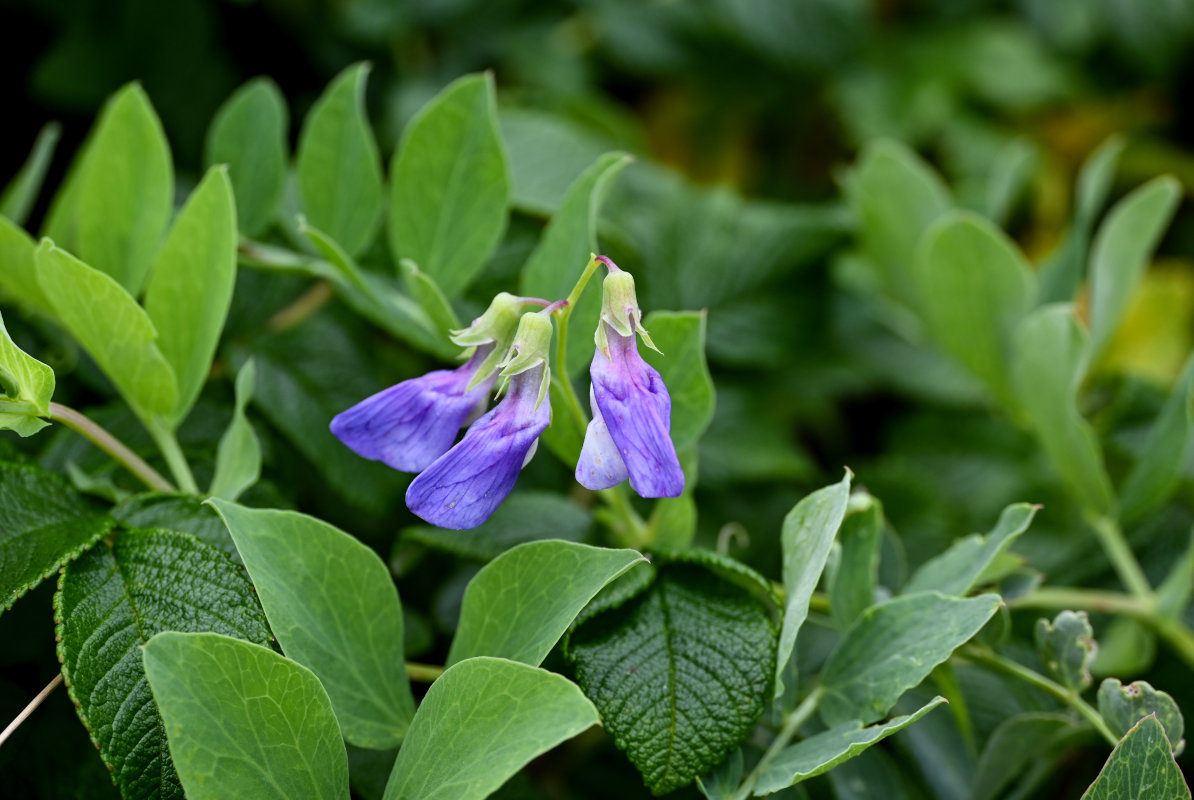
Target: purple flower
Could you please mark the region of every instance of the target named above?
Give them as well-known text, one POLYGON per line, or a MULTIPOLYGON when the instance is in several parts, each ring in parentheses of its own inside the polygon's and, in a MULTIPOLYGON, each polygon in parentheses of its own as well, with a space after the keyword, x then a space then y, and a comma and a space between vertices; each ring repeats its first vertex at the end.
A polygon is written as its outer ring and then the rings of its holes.
POLYGON ((547 388, 550 380, 546 354, 551 336, 550 314, 554 305, 543 312, 523 315, 503 375, 509 377, 508 391, 502 401, 468 429, 463 439, 413 480, 406 494, 407 506, 419 517, 439 527, 458 530, 474 528, 484 523, 512 490, 521 470, 533 455, 538 437, 549 424, 551 415, 547 388))

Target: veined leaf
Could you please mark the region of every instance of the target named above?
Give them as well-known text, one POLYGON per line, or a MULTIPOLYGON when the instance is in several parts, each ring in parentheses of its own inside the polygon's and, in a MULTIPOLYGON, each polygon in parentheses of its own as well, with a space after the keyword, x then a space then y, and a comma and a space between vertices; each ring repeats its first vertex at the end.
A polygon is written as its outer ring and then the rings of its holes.
POLYGON ((1082 800, 1185 800, 1191 798, 1191 793, 1171 753, 1171 745, 1156 717, 1150 715, 1141 720, 1121 739, 1097 778, 1084 794, 1082 800))
POLYGON ((1125 686, 1118 679, 1106 678, 1100 686, 1097 695, 1098 709, 1115 735, 1123 736, 1142 719, 1152 714, 1160 722, 1175 754, 1179 755, 1184 747, 1184 719, 1179 707, 1169 694, 1155 689, 1146 681, 1137 681, 1125 686))
POLYGON ((886 523, 881 502, 861 490, 851 496, 838 538, 842 546, 841 555, 829 587, 831 611, 840 628, 844 630, 867 608, 874 604, 878 578, 879 556, 886 523))
POLYGON ((55 389, 55 375, 51 368, 21 350, 11 339, 0 316, 0 429, 12 430, 22 436, 29 436, 49 424, 42 418, 49 416, 49 403, 55 389))
POLYGON ((37 245, 25 231, 5 217, 0 215, 0 293, 52 318, 55 311, 38 283, 34 257, 37 245))
POLYGON ((1060 683, 1072 690, 1080 692, 1091 685, 1091 664, 1098 648, 1085 610, 1077 612, 1065 610, 1057 614, 1052 622, 1044 618, 1038 619, 1035 629, 1035 640, 1038 652, 1047 669, 1060 683))

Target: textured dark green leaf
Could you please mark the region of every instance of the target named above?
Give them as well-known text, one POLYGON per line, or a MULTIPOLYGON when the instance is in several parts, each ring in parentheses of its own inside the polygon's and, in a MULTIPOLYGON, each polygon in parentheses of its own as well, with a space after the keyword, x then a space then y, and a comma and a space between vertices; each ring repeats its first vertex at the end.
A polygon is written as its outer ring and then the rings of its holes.
POLYGON ((209 492, 210 495, 233 501, 246 489, 255 484, 260 476, 262 459, 260 444, 245 414, 245 410, 253 394, 255 383, 255 371, 253 362, 250 358, 239 370, 235 383, 235 405, 232 419, 219 442, 215 470, 209 492))
POLYGON ((456 297, 472 282, 500 241, 505 228, 510 191, 509 169, 497 124, 496 101, 492 73, 464 76, 450 85, 425 106, 408 125, 394 155, 391 170, 391 205, 389 215, 389 240, 395 264, 408 257, 426 272, 448 297, 456 297))
POLYGON ((846 722, 812 736, 780 752, 760 775, 754 789, 755 796, 765 796, 833 769, 837 765, 856 756, 875 744, 912 724, 946 700, 938 697, 913 713, 895 718, 883 724, 865 727, 858 721, 846 722))
POLYGON ((878 583, 879 558, 885 525, 882 504, 867 493, 860 491, 851 496, 838 538, 841 543, 841 554, 829 587, 830 605, 833 617, 843 631, 868 607, 873 604, 878 583))
POLYGON ((133 496, 114 506, 111 512, 112 516, 128 528, 163 528, 192 534, 201 541, 218 549, 239 562, 239 555, 225 525, 214 509, 197 496, 186 494, 169 494, 146 493, 133 496))
POLYGON ((866 610, 851 627, 826 662, 821 678, 824 695, 820 705, 821 718, 831 727, 855 720, 866 723, 882 718, 907 690, 919 684, 932 670, 981 629, 1002 604, 998 595, 988 594, 966 599, 952 598, 935 592, 903 596, 866 610))
POLYGON ((0 429, 12 430, 22 436, 28 436, 45 427, 49 423, 41 418, 49 416, 49 404, 55 388, 55 375, 51 368, 21 350, 9 336, 2 317, 0 317, 0 429))
POLYGON ((165 632, 153 637, 144 647, 144 669, 163 719, 171 753, 188 800, 349 800, 348 758, 327 696, 318 679, 308 669, 268 649, 215 633, 189 633, 165 632))
POLYGON ((658 370, 668 389, 672 403, 671 434, 676 450, 683 450, 695 444, 707 428, 713 416, 715 399, 713 382, 705 358, 706 312, 677 312, 655 311, 646 316, 644 324, 661 353, 645 347, 641 351, 644 359, 658 370))
POLYGON ((1184 744, 1184 719, 1179 707, 1169 694, 1155 689, 1146 681, 1137 681, 1125 686, 1117 679, 1109 678, 1102 681, 1097 694, 1098 709, 1115 735, 1123 736, 1142 719, 1151 714, 1160 722, 1176 754, 1180 754, 1184 744))
POLYGON ((481 800, 495 791, 530 760, 600 721, 596 710, 576 685, 559 675, 516 662, 487 657, 467 659, 449 668, 431 687, 420 706, 395 763, 383 800, 481 800))
POLYGON ((1095 781, 1084 794, 1082 800, 1188 800, 1191 794, 1180 769, 1174 761, 1170 745, 1162 726, 1154 716, 1148 716, 1135 725, 1118 744, 1095 781))
POLYGON ((76 558, 110 530, 113 520, 107 515, 99 512, 62 478, 32 465, 0 462, 0 612, 9 609, 18 599, 69 560, 76 558))
POLYGON ((145 676, 140 647, 161 631, 213 631, 267 645, 271 635, 245 570, 222 553, 185 534, 166 531, 136 530, 122 533, 114 547, 98 546, 64 569, 54 601, 58 641, 58 653, 69 690, 80 716, 125 798, 181 798, 183 794, 170 757, 166 736, 145 676))
POLYGON ((0 214, 19 225, 25 224, 40 192, 54 152, 61 135, 62 127, 58 122, 50 122, 45 124, 37 136, 30 154, 20 169, 0 195, 0 214))
POLYGON ((650 586, 619 606, 590 617, 571 634, 566 648, 579 682, 600 711, 606 728, 643 775, 647 785, 656 795, 684 786, 731 754, 750 730, 769 700, 775 653, 775 632, 768 609, 751 592, 696 564, 672 563, 660 567, 650 586))
POLYGON ((1166 501, 1179 483, 1191 444, 1191 431, 1194 424, 1194 355, 1187 362, 1154 423, 1138 459, 1125 479, 1120 492, 1118 517, 1123 524, 1134 522, 1166 501))
POLYGON ((370 66, 362 63, 348 67, 335 78, 311 109, 303 123, 296 158, 298 188, 303 212, 312 225, 324 231, 354 257, 364 251, 373 239, 380 221, 384 201, 382 173, 379 152, 365 112, 365 85, 370 66))
POLYGON ((261 602, 282 650, 289 657, 314 671, 326 688, 345 738, 357 746, 385 749, 399 744, 414 713, 414 704, 404 666, 402 608, 389 570, 373 551, 349 535, 320 520, 296 512, 247 508, 224 500, 210 500, 222 516, 259 593, 261 602))
POLYGON ((1047 669, 1061 683, 1072 690, 1081 691, 1090 686, 1092 680, 1090 667, 1098 648, 1085 610, 1076 612, 1066 610, 1059 613, 1052 622, 1043 618, 1037 620, 1035 631, 1035 640, 1038 652, 1047 669))
POLYGON ((998 725, 989 738, 975 770, 972 800, 992 800, 1007 796, 1004 790, 1026 771, 1032 761, 1048 754, 1054 741, 1061 735, 1079 730, 1073 720, 1062 714, 1032 712, 1009 717, 998 725))
POLYGON ((951 595, 965 595, 975 586, 985 571, 1028 528, 1039 507, 1023 503, 1005 507, 994 529, 985 536, 973 534, 955 542, 949 549, 924 564, 915 572, 900 592, 906 594, 927 591, 935 591, 951 595))
POLYGON ((208 167, 227 163, 235 197, 240 231, 249 236, 257 236, 274 221, 286 180, 288 117, 286 102, 276 84, 268 78, 256 78, 243 85, 227 99, 217 112, 208 130, 205 148, 205 163, 208 167))

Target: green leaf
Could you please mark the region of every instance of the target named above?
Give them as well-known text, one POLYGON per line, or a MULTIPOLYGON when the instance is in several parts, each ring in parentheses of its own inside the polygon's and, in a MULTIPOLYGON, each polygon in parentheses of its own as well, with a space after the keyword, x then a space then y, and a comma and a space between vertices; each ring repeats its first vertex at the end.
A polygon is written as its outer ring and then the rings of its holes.
POLYGON ((492 73, 466 75, 446 87, 410 121, 394 154, 391 169, 391 204, 389 214, 389 241, 395 264, 408 257, 433 279, 448 297, 457 297, 477 275, 503 237, 511 188, 507 159, 497 125, 496 103, 492 73))
MULTIPOLYGON (((572 182, 559 207, 544 230, 536 247, 524 265, 521 276, 522 294, 553 300, 567 297, 587 266, 591 253, 598 252, 597 223, 601 206, 613 180, 632 159, 626 153, 612 152, 601 156, 572 182)), ((573 377, 590 364, 595 348, 593 333, 597 328, 601 304, 601 283, 599 274, 593 277, 570 314, 569 335, 565 374, 573 377)))
POLYGON ((474 560, 489 561, 516 546, 528 542, 549 539, 562 539, 570 541, 581 541, 588 537, 592 524, 592 513, 555 493, 534 491, 516 491, 502 503, 490 518, 478 528, 462 531, 453 531, 431 526, 418 526, 404 529, 400 536, 405 540, 416 541, 436 549, 474 560))
POLYGON ((880 741, 910 725, 946 701, 944 697, 938 697, 911 714, 897 717, 883 724, 865 727, 858 721, 849 721, 812 736, 780 752, 760 775, 754 790, 754 796, 765 796, 829 771, 837 765, 854 757, 880 741))
POLYGON ((1192 426, 1194 426, 1194 355, 1187 362, 1151 429, 1140 456, 1125 479, 1120 493, 1118 517, 1123 524, 1130 524, 1161 505, 1170 497, 1180 481, 1183 468, 1190 450, 1192 426))
POLYGON ((208 130, 205 145, 205 163, 208 167, 227 163, 235 197, 240 231, 247 236, 256 236, 266 230, 275 219, 285 184, 288 153, 287 143, 289 123, 286 102, 276 84, 268 78, 255 78, 242 86, 220 106, 208 130))
POLYGON ((49 212, 44 234, 114 280, 135 297, 141 292, 173 210, 173 167, 169 146, 157 116, 140 84, 133 83, 125 86, 108 100, 49 212))
POLYGON ((49 404, 55 388, 55 375, 51 368, 22 351, 9 336, 2 317, 0 317, 0 429, 12 430, 22 436, 28 436, 45 427, 48 423, 40 418, 49 416, 49 404))
POLYGON ((1181 185, 1172 176, 1161 176, 1137 188, 1114 206, 1097 232, 1092 248, 1090 270, 1090 352, 1087 360, 1092 363, 1104 350, 1121 323, 1152 254, 1169 224, 1181 198, 1181 185))
POLYGON ((175 374, 156 343, 157 332, 149 316, 126 290, 111 277, 89 266, 47 240, 43 240, 35 254, 39 284, 52 305, 58 318, 112 381, 121 394, 143 420, 169 416, 175 409, 178 395, 175 374))
POLYGON ((62 126, 56 122, 49 122, 44 125, 39 133, 29 156, 18 172, 0 195, 0 215, 8 218, 18 225, 22 225, 26 223, 36 201, 52 159, 54 151, 61 136, 62 126))
POLYGON ((234 502, 242 492, 256 483, 261 473, 261 448, 253 429, 246 416, 246 408, 253 395, 255 383, 255 372, 254 363, 251 358, 241 368, 237 375, 235 385, 235 406, 232 419, 219 442, 215 470, 209 491, 210 495, 234 502))
POLYGON ((1180 769, 1174 761, 1170 745, 1162 726, 1155 717, 1148 716, 1135 725, 1121 740, 1114 750, 1097 778, 1083 795, 1081 800, 1189 800, 1191 794, 1180 769))
POLYGON ((987 568, 1009 549, 1013 542, 1028 529, 1039 507, 1024 503, 1010 505, 1004 509, 994 529, 985 536, 973 534, 957 541, 946 551, 928 561, 915 572, 900 592, 905 595, 927 591, 936 591, 949 595, 965 595, 976 586, 987 568))
POLYGON ((845 517, 848 504, 852 474, 848 471, 839 483, 820 489, 804 498, 788 513, 783 522, 781 536, 783 556, 784 611, 774 671, 776 698, 784 692, 783 675, 793 652, 797 635, 807 616, 809 604, 819 581, 835 537, 845 517))
MULTIPOLYGON (((565 650, 575 667, 577 680, 600 711, 606 728, 642 774, 649 789, 657 795, 686 785, 730 755, 752 728, 769 700, 775 652, 775 632, 767 605, 736 581, 726 580, 704 565, 675 562, 660 566, 651 585, 611 607, 590 616, 570 634, 565 650)), ((630 576, 650 569, 641 567, 626 574, 630 576)))
MULTIPOLYGON (((145 678, 140 647, 161 630, 214 631, 265 645, 270 641, 269 629, 244 570, 225 555, 186 534, 165 531, 137 530, 123 532, 113 548, 104 543, 65 568, 54 601, 59 656, 67 684, 79 716, 125 797, 182 798, 161 720, 145 678)), ((198 679, 218 679, 191 662, 189 669, 198 679)))
POLYGON ((188 800, 231 800, 251 797, 255 800, 348 800, 349 791, 347 756, 328 697, 318 679, 308 669, 268 649, 215 633, 188 633, 166 632, 154 636, 144 647, 144 668, 162 717, 172 756, 188 800))
POLYGON ((424 311, 437 331, 459 330, 463 327, 450 303, 432 278, 420 270, 416 264, 408 259, 401 259, 399 266, 405 286, 415 301, 424 311))
POLYGON ((1092 679, 1090 667, 1097 651, 1097 645, 1086 612, 1065 610, 1059 613, 1052 622, 1043 618, 1038 619, 1034 634, 1037 649, 1042 661, 1051 674, 1063 685, 1072 690, 1081 691, 1090 686, 1092 679))
POLYGON ((992 163, 987 179, 982 207, 985 215, 997 225, 1003 226, 1017 201, 1024 195, 1039 161, 1037 147, 1026 137, 1021 136, 1013 139, 999 149, 992 163))
POLYGON ((236 275, 238 234, 232 186, 225 168, 212 167, 192 193, 176 220, 165 243, 155 259, 155 266, 146 289, 144 307, 158 334, 157 344, 178 381, 178 396, 169 420, 171 428, 176 427, 187 416, 207 378, 231 302, 236 275))
POLYGON ((738 748, 726 759, 708 774, 697 778, 697 787, 708 800, 732 800, 734 794, 740 786, 742 780, 744 767, 744 756, 741 748, 738 748))
POLYGON ((1150 669, 1155 661, 1157 650, 1157 638, 1155 633, 1141 621, 1130 617, 1120 616, 1112 618, 1101 631, 1095 656, 1089 666, 1092 675, 1100 677, 1110 675, 1133 675, 1143 673, 1150 669))
POLYGON ((0 289, 6 296, 50 317, 54 315, 53 307, 39 286, 34 257, 36 243, 25 231, 4 216, 0 216, 0 289))
POLYGON ((554 673, 515 662, 493 658, 472 658, 450 667, 432 685, 419 708, 396 760, 383 800, 480 800, 490 795, 533 758, 600 722, 596 709, 575 684, 554 673))
POLYGON ((825 664, 821 677, 824 696, 820 705, 821 716, 827 725, 835 726, 855 719, 865 723, 880 719, 897 701, 905 691, 919 684, 932 670, 981 629, 1002 604, 998 595, 988 594, 966 599, 949 597, 932 592, 900 597, 866 610, 848 630, 825 664))
POLYGON ((599 548, 570 542, 549 540, 522 544, 507 551, 486 565, 470 582, 464 595, 459 624, 446 661, 450 665, 475 656, 495 656, 538 666, 585 606, 605 585, 645 559, 634 550, 599 548))
POLYGON ((1012 338, 1017 325, 1028 311, 1036 295, 1035 276, 1014 242, 990 221, 970 212, 954 212, 945 215, 929 228, 918 251, 915 272, 922 315, 929 330, 942 348, 985 384, 997 400, 1005 406, 1012 405, 1007 367, 1012 338))
POLYGON ((1107 678, 1101 683, 1097 695, 1098 708, 1113 733, 1122 737, 1141 720, 1152 714, 1162 726, 1175 754, 1179 754, 1184 746, 1184 719, 1179 707, 1169 694, 1155 689, 1146 681, 1137 681, 1125 686, 1117 678, 1107 678))
POLYGON ((1181 618, 1194 593, 1194 535, 1191 535, 1181 555, 1173 564, 1169 572, 1156 591, 1156 608, 1160 615, 1175 618, 1181 618))
POLYGON ((1058 472, 1085 507, 1099 513, 1108 513, 1114 502, 1113 492, 1104 465, 1100 446, 1093 430, 1077 409, 1076 393, 1084 368, 1086 335, 1069 304, 1055 304, 1037 309, 1024 319, 1016 333, 1013 351, 1013 381, 1016 394, 1032 428, 1058 472))
MULTIPOLYGON (((553 414, 551 423, 541 436, 539 441, 546 447, 565 465, 574 466, 578 460, 586 430, 580 426, 572 413, 561 413, 557 412, 553 414)), ((563 381, 572 379, 554 370, 549 388, 551 407, 555 409, 569 409, 570 401, 565 391, 563 381)))
POLYGON ((1064 714, 1031 712, 1012 716, 1002 721, 991 734, 980 758, 974 774, 972 800, 992 800, 1008 796, 1004 790, 1026 771, 1031 762, 1049 753, 1058 738, 1078 730, 1073 721, 1064 714))
POLYGON ((287 656, 314 671, 326 688, 345 738, 354 745, 376 749, 392 748, 401 742, 415 708, 404 666, 402 607, 388 569, 374 552, 349 535, 324 522, 296 512, 247 508, 221 499, 210 500, 222 516, 255 585, 276 638, 287 656))
POLYGON ((557 209, 573 179, 597 158, 609 149, 607 142, 592 127, 573 122, 560 115, 532 108, 511 107, 504 104, 499 110, 501 134, 508 156, 512 181, 511 205, 517 209, 547 218, 557 209))
POLYGON ((32 465, 0 462, 0 612, 10 609, 18 599, 67 562, 76 558, 112 528, 112 518, 97 511, 62 478, 32 465))
POLYGON ((714 386, 705 358, 706 312, 680 312, 654 311, 646 317, 644 324, 661 353, 649 348, 643 348, 643 358, 658 370, 669 392, 672 403, 671 436, 677 450, 683 450, 695 444, 707 428, 714 413, 714 386))
POLYGON ((202 542, 222 551, 239 563, 239 554, 222 520, 213 508, 196 495, 144 493, 133 496, 114 506, 111 512, 112 516, 123 525, 130 528, 163 528, 192 534, 202 542))
POLYGON ((885 524, 882 504, 870 495, 860 491, 851 496, 838 538, 841 543, 841 555, 829 587, 830 607, 839 628, 844 630, 867 608, 874 603, 878 579, 879 559, 885 524))
POLYGON ((335 78, 312 108, 305 119, 299 141, 296 162, 299 195, 303 211, 312 224, 340 243, 349 255, 355 257, 368 247, 376 233, 383 209, 383 178, 378 150, 365 112, 365 85, 370 66, 360 62, 344 70, 335 78))

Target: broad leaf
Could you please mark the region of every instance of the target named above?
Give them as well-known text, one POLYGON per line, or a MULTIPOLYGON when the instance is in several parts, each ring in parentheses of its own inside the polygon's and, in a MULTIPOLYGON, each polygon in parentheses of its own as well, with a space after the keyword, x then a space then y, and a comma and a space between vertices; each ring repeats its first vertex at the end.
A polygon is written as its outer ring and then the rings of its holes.
POLYGON ((905 595, 926 591, 936 591, 949 595, 965 595, 977 584, 986 569, 1009 548, 1014 541, 1027 530, 1039 506, 1021 503, 1005 507, 994 529, 985 536, 973 534, 957 541, 946 551, 928 561, 915 572, 900 592, 905 595))
POLYGON ((1063 685, 1072 690, 1080 692, 1090 686, 1092 679, 1090 668, 1098 647, 1085 610, 1076 612, 1066 610, 1059 613, 1052 622, 1043 618, 1037 620, 1034 634, 1037 649, 1042 661, 1051 674, 1063 685))
POLYGON ((1191 793, 1171 753, 1171 747, 1162 726, 1154 716, 1148 716, 1135 725, 1117 745, 1095 781, 1082 796, 1082 800, 1189 800, 1191 793))
POLYGON ((793 652, 797 635, 807 616, 809 604, 823 572, 832 544, 846 514, 852 474, 848 471, 839 483, 823 488, 805 497, 788 513, 783 522, 781 534, 783 557, 784 612, 776 660, 773 669, 775 677, 775 697, 784 693, 783 676, 793 652))
POLYGON ((705 358, 706 312, 678 312, 654 311, 645 318, 644 324, 661 353, 645 347, 641 350, 644 359, 658 370, 669 392, 672 404, 671 435, 677 450, 683 450, 695 444, 707 428, 714 413, 714 387, 705 358))
POLYGON ((62 127, 58 122, 49 122, 43 126, 36 139, 30 154, 20 169, 0 195, 0 214, 19 225, 25 224, 32 210, 41 189, 56 147, 61 135, 62 127))
POLYGON ((327 690, 345 738, 356 746, 383 749, 400 744, 415 709, 404 667, 402 610, 396 589, 386 566, 372 550, 329 524, 296 512, 248 508, 215 498, 211 502, 224 519, 256 587, 276 638, 287 656, 313 670, 327 690))
POLYGON ((1115 735, 1123 736, 1143 718, 1153 714, 1161 724, 1176 756, 1184 748, 1184 719, 1179 707, 1169 694, 1155 689, 1146 681, 1137 681, 1125 686, 1118 679, 1106 678, 1100 686, 1097 695, 1098 709, 1115 735))
POLYGON ((43 292, 38 282, 34 256, 37 245, 24 230, 4 216, 0 216, 0 294, 50 317, 54 315, 53 307, 43 292))
MULTIPOLYGON (((559 207, 544 230, 537 245, 521 271, 521 290, 523 294, 553 300, 567 297, 588 264, 590 254, 598 252, 597 223, 601 206, 613 180, 631 160, 627 154, 612 151, 601 156, 572 182, 559 207)), ((595 274, 571 311, 566 369, 560 370, 573 377, 590 364, 595 348, 593 334, 597 327, 601 303, 601 271, 595 274)))
POLYGON ((634 550, 598 548, 564 541, 543 541, 519 545, 494 559, 473 578, 465 592, 458 626, 446 662, 450 665, 474 656, 495 656, 538 666, 584 607, 606 584, 645 559, 634 550))
POLYGON ((255 382, 254 362, 250 359, 241 368, 237 375, 235 383, 235 406, 232 419, 219 442, 215 470, 209 491, 210 495, 233 501, 245 490, 257 482, 261 471, 261 447, 245 412, 254 390, 255 382))
POLYGON ((245 84, 226 100, 215 115, 207 132, 205 148, 205 163, 208 167, 227 163, 235 197, 240 231, 247 236, 258 236, 274 221, 285 183, 288 151, 287 143, 289 123, 286 102, 276 84, 268 78, 256 78, 245 84))
POLYGON ((414 300, 429 318, 434 330, 443 332, 461 329, 463 326, 450 303, 434 280, 409 259, 403 259, 398 263, 404 285, 414 300))
POLYGON ((378 149, 365 113, 365 85, 370 66, 362 63, 347 68, 335 78, 312 108, 305 119, 299 141, 296 160, 298 187, 303 212, 312 225, 324 231, 354 257, 364 251, 373 239, 380 221, 383 205, 383 179, 378 149))
POLYGON ((609 148, 601 136, 595 134, 593 127, 575 123, 561 115, 530 108, 513 107, 505 104, 499 109, 501 134, 507 150, 512 181, 511 206, 547 218, 557 209, 574 178, 609 148))
POLYGON ((503 237, 511 188, 507 160, 497 125, 495 94, 492 73, 462 76, 429 102, 409 123, 396 150, 391 167, 391 199, 388 233, 395 264, 408 257, 429 275, 448 297, 457 297, 477 275, 503 237))
POLYGON ((1125 479, 1120 493, 1118 517, 1123 524, 1134 522, 1166 501, 1178 485, 1190 449, 1192 429, 1194 425, 1194 355, 1188 360, 1150 431, 1140 456, 1125 479))
MULTIPOLYGON (((590 615, 570 634, 566 647, 581 685, 600 711, 606 728, 642 774, 652 793, 660 794, 686 785, 728 756, 752 728, 770 697, 774 660, 775 632, 767 607, 750 590, 723 578, 704 565, 675 562, 659 567, 653 581, 630 597, 604 603, 605 610, 590 615)), ((626 578, 651 570, 641 567, 628 573, 626 578)))
POLYGON ((157 116, 140 84, 128 84, 108 100, 50 210, 44 234, 114 280, 133 296, 140 295, 173 209, 173 167, 169 146, 157 116))
POLYGON ((157 345, 177 378, 178 397, 170 417, 171 427, 175 427, 187 416, 207 378, 231 302, 237 267, 237 225, 232 186, 225 168, 215 167, 210 169, 184 205, 155 261, 155 266, 146 289, 144 307, 158 334, 157 345))
POLYGON ((108 532, 113 524, 111 518, 97 510, 62 478, 32 465, 0 462, 0 612, 9 609, 18 599, 65 563, 76 558, 108 532))
POLYGON ((760 775, 754 789, 754 796, 765 796, 833 769, 837 765, 858 755, 873 745, 912 724, 946 700, 938 697, 912 714, 898 717, 879 725, 864 727, 857 721, 846 722, 814 735, 780 752, 760 775))
MULTIPOLYGON (((268 646, 271 635, 244 570, 222 553, 185 534, 166 531, 137 530, 124 532, 113 546, 99 545, 64 570, 55 600, 59 660, 77 710, 124 797, 175 798, 183 797, 154 699, 145 678, 141 649, 153 635, 162 631, 214 631, 268 646)), ((192 662, 188 671, 205 681, 219 679, 192 662)))
POLYGON ((844 630, 867 608, 874 603, 878 579, 879 556, 885 527, 885 520, 881 502, 864 492, 857 492, 851 497, 838 537, 841 543, 841 554, 829 588, 830 605, 833 616, 839 627, 844 630))
POLYGON ((1023 774, 1028 773, 1031 762, 1048 754, 1058 739, 1079 730, 1072 720, 1063 714, 1034 712, 1012 716, 1001 722, 991 734, 981 756, 975 771, 972 800, 993 800, 1007 796, 1005 789, 1023 774))
POLYGON ((41 418, 49 416, 49 404, 55 388, 55 375, 51 368, 21 350, 10 337, 0 316, 0 429, 12 430, 22 436, 29 436, 49 424, 41 418))
POLYGON ((55 311, 57 317, 96 362, 142 419, 150 420, 157 416, 168 417, 176 407, 178 392, 173 370, 156 343, 157 332, 151 319, 128 292, 111 277, 85 264, 47 240, 43 240, 35 254, 39 284, 55 311))
POLYGON ((328 697, 318 679, 308 669, 268 649, 216 633, 165 633, 154 636, 144 647, 144 668, 163 721, 171 753, 188 800, 295 800, 348 800, 349 794, 347 756, 328 697))
POLYGON ((116 520, 129 528, 165 528, 192 534, 199 540, 220 550, 239 563, 239 554, 222 520, 214 509, 197 496, 189 494, 170 494, 144 493, 130 497, 114 506, 111 513, 116 520))
POLYGON ((533 758, 600 722, 596 709, 575 684, 554 673, 515 662, 493 658, 471 658, 452 666, 434 683, 421 704, 397 758, 383 800, 480 800, 490 795, 533 758))
POLYGON ((907 690, 919 684, 932 670, 981 629, 1002 604, 998 595, 988 594, 966 599, 952 598, 935 592, 904 596, 870 608, 858 618, 829 657, 821 675, 824 696, 820 705, 821 718, 832 727, 855 719, 865 723, 882 718, 907 690))

